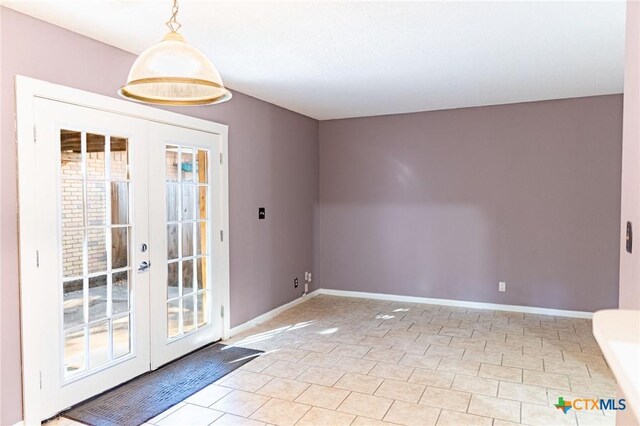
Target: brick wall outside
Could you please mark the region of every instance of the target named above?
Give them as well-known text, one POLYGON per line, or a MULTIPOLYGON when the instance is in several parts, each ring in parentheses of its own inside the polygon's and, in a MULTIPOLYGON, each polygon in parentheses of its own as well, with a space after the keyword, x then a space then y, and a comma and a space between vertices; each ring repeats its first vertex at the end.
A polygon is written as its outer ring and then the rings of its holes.
MULTIPOLYGON (((107 271, 106 233, 111 231, 112 218, 106 218, 106 189, 110 190, 112 197, 111 209, 114 223, 124 224, 127 220, 128 201, 127 184, 105 181, 105 154, 95 152, 86 154, 87 179, 87 226, 100 226, 96 228, 83 229, 83 186, 80 154, 64 152, 62 164, 62 187, 61 196, 63 229, 62 234, 63 260, 64 277, 79 276, 83 274, 83 246, 84 232, 87 232, 88 260, 88 273, 107 271)), ((127 179, 127 152, 112 152, 111 157, 111 181, 123 180, 127 179)), ((112 242, 112 254, 114 258, 114 264, 122 264, 123 261, 118 262, 118 256, 127 256, 127 238, 116 232, 112 242)))
MULTIPOLYGON (((123 264, 126 260, 128 245, 126 233, 111 232, 110 224, 125 224, 128 211, 128 199, 127 186, 120 182, 127 179, 127 152, 111 152, 110 182, 105 181, 104 152, 86 153, 87 181, 86 224, 94 228, 83 228, 83 185, 80 153, 64 153, 62 165, 62 212, 63 228, 62 235, 63 257, 63 269, 65 277, 74 277, 83 275, 83 245, 84 235, 86 231, 88 252, 88 273, 107 271, 106 231, 112 233, 112 253, 114 265, 123 264), (111 190, 111 209, 113 218, 105 218, 106 210, 106 189, 111 190)), ((177 153, 167 151, 166 156, 166 180, 177 181, 180 168, 177 163, 177 153)), ((168 197, 172 203, 177 203, 177 187, 170 186, 168 197)), ((190 172, 183 172, 183 180, 191 179, 194 174, 190 172)), ((183 153, 183 161, 190 161, 186 157, 183 153)))

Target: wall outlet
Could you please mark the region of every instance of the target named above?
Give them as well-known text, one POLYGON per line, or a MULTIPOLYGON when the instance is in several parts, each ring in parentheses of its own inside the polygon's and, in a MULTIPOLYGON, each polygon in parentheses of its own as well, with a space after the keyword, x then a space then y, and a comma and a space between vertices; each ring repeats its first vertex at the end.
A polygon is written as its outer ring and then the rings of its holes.
POLYGON ((309 280, 309 272, 305 272, 304 277, 304 279, 307 283, 309 280))
POLYGON ((298 278, 296 278, 298 277, 294 278, 294 288, 298 288, 299 282, 298 278))
POLYGON ((499 282, 499 292, 506 292, 506 282, 499 282))

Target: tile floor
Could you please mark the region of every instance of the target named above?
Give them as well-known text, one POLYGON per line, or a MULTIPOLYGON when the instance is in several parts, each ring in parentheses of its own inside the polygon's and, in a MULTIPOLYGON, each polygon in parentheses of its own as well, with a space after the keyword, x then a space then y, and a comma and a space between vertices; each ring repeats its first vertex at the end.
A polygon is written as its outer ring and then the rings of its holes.
MULTIPOLYGON (((181 425, 353 425, 483 425, 504 426, 512 424, 543 425, 615 425, 614 412, 570 410, 566 415, 553 406, 562 395, 566 400, 615 396, 616 385, 592 335, 590 320, 443 306, 336 297, 320 295, 224 343, 264 350, 264 354, 148 422, 158 426, 181 425)), ((75 423, 59 418, 50 425, 65 426, 75 423)))

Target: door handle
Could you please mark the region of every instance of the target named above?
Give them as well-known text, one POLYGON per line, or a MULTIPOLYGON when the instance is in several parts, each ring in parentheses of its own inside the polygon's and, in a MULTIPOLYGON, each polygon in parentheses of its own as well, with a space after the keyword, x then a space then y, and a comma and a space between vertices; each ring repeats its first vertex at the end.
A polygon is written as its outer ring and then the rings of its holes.
POLYGON ((139 274, 140 273, 145 272, 151 267, 151 262, 149 261, 143 261, 140 265, 138 269, 139 274))

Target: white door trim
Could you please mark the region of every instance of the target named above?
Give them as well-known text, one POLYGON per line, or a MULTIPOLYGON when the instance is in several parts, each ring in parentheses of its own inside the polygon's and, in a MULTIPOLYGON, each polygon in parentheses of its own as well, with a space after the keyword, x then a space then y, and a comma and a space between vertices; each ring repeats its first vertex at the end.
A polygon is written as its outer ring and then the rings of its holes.
POLYGON ((35 158, 35 146, 36 136, 34 106, 34 98, 43 98, 177 126, 213 133, 220 135, 223 160, 221 175, 221 190, 220 200, 222 207, 221 230, 224 235, 222 247, 222 270, 223 287, 222 302, 225 314, 223 320, 223 339, 229 335, 230 325, 229 275, 228 158, 228 126, 105 96, 21 76, 16 76, 16 138, 18 157, 18 178, 20 277, 23 405, 24 423, 28 425, 40 423, 40 355, 42 350, 40 343, 41 318, 39 314, 42 301, 39 296, 37 272, 34 267, 37 263, 37 248, 34 243, 37 200, 34 195, 23 189, 34 186, 35 172, 35 165, 28 160, 35 158))

